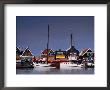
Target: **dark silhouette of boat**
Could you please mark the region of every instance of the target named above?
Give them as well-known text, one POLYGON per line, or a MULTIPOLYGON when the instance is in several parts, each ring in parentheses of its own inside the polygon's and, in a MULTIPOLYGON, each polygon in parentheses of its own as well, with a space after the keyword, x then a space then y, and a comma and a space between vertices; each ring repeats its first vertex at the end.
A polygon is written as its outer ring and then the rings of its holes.
POLYGON ((17 62, 16 64, 16 68, 34 68, 34 66, 33 62, 29 61, 27 60, 29 59, 24 59, 26 60, 21 60, 21 62, 17 62))

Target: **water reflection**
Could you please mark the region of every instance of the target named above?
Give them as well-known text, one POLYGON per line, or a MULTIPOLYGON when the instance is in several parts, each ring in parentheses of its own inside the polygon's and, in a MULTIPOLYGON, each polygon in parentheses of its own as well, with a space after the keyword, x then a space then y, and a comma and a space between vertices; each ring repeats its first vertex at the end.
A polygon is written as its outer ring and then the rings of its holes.
POLYGON ((50 67, 41 67, 43 68, 39 67, 34 67, 36 68, 30 68, 22 69, 18 69, 16 70, 16 74, 94 74, 94 68, 80 68, 76 67, 62 68, 58 68, 52 67, 54 68, 50 67))

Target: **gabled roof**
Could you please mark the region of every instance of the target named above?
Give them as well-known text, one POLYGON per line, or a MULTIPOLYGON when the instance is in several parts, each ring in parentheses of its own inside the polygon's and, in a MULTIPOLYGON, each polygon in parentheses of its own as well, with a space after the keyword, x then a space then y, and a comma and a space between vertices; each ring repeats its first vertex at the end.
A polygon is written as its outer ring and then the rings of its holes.
POLYGON ((51 49, 45 49, 45 50, 40 53, 43 54, 47 54, 48 51, 48 53, 52 53, 55 52, 51 49))
POLYGON ((18 55, 22 55, 23 51, 20 50, 20 48, 16 47, 16 54, 18 55))
POLYGON ((74 53, 79 54, 79 51, 73 46, 71 47, 67 50, 67 54, 74 53))
POLYGON ((22 56, 33 56, 30 50, 28 49, 30 48, 26 48, 22 54, 22 56))
POLYGON ((93 51, 89 48, 87 49, 85 49, 81 51, 79 55, 82 56, 90 50, 91 52, 93 51))

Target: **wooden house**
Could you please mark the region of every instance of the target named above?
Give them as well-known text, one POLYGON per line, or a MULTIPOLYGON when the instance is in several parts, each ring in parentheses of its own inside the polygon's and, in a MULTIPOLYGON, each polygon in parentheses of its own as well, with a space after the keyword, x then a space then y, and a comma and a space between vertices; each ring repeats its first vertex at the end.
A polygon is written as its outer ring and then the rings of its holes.
POLYGON ((23 59, 33 60, 31 59, 34 57, 32 53, 29 48, 26 48, 22 54, 21 57, 23 59))
POLYGON ((20 50, 20 48, 16 47, 16 60, 20 60, 22 58, 20 56, 22 55, 23 51, 20 50))
POLYGON ((89 48, 87 49, 85 49, 80 52, 79 57, 81 59, 85 59, 89 61, 95 60, 94 59, 94 52, 89 48))
MULTIPOLYGON (((20 60, 18 61, 16 61, 16 68, 34 68, 33 62, 33 58, 32 60, 33 56, 30 50, 28 49, 30 48, 26 48, 24 51, 24 53, 23 51, 21 56, 20 54, 20 60)), ((19 52, 18 53, 19 55, 19 52)))
POLYGON ((71 46, 67 51, 67 56, 69 60, 77 60, 79 56, 79 51, 73 46, 71 46))
POLYGON ((66 51, 64 51, 60 49, 57 51, 55 51, 55 59, 63 59, 67 58, 66 51))
POLYGON ((51 49, 46 50, 48 49, 46 49, 41 52, 41 57, 43 61, 46 61, 47 59, 47 53, 48 55, 48 60, 54 60, 54 55, 55 57, 54 51, 51 49))

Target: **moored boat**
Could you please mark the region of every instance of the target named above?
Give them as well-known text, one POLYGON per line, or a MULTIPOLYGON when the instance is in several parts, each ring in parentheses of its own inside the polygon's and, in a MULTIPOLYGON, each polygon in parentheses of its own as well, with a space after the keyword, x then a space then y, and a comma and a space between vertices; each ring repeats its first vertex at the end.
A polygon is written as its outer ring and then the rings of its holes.
POLYGON ((25 59, 23 60, 19 60, 19 62, 16 62, 16 68, 34 68, 34 66, 33 62, 28 60, 29 59, 25 59))

